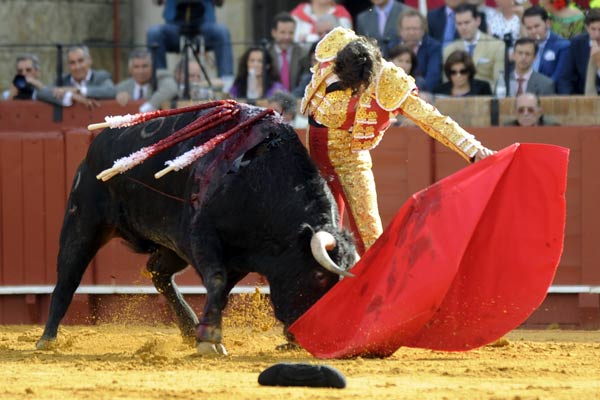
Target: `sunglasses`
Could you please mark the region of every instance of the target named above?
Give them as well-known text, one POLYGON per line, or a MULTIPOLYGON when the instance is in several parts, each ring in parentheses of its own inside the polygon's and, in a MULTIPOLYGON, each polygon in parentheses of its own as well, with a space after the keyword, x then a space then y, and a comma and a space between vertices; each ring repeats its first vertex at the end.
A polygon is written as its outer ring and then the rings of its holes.
POLYGON ((536 112, 536 108, 532 107, 518 107, 517 110, 518 113, 521 114, 525 114, 526 112, 530 114, 532 114, 536 112))
POLYGON ((467 69, 462 69, 456 70, 452 69, 454 70, 450 70, 450 75, 454 76, 455 75, 467 75, 468 71, 467 69))

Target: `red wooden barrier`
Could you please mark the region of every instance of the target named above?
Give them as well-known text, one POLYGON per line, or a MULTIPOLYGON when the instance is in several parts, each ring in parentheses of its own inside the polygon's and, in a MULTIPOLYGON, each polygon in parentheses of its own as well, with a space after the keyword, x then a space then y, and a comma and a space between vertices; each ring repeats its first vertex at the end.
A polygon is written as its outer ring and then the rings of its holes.
MULTIPOLYGON (((77 166, 84 157, 93 135, 84 128, 90 123, 101 121, 105 115, 135 112, 135 107, 123 108, 113 102, 104 102, 100 109, 90 111, 78 106, 63 110, 63 124, 52 123, 52 106, 34 102, 1 102, 0 107, 0 285, 54 285, 59 234, 67 198, 77 166)), ((600 127, 545 127, 525 129, 512 127, 500 128, 472 128, 473 133, 489 147, 498 149, 517 141, 551 143, 571 148, 567 195, 567 223, 564 253, 554 283, 565 285, 600 285, 600 247, 595 243, 600 234, 600 183, 596 175, 600 167, 600 127)), ((410 195, 464 166, 464 161, 450 150, 434 142, 417 128, 394 128, 387 133, 380 146, 372 152, 382 218, 385 226, 410 195)), ((150 280, 142 274, 147 257, 132 253, 115 239, 101 250, 86 272, 82 284, 151 285, 150 280)), ((568 326, 600 327, 600 295, 593 293, 573 293, 569 294, 551 294, 540 308, 527 322, 531 325, 558 323, 568 326)), ((0 323, 40 323, 46 319, 49 295, 23 295, 0 296, 0 323)), ((125 299, 132 300, 132 296, 77 295, 65 322, 89 322, 97 318, 106 320, 124 309, 125 299)), ((137 297, 128 307, 145 320, 152 319, 171 320, 164 301, 158 296, 137 297)), ((176 280, 181 285, 199 285, 201 280, 189 269, 176 280)), ((243 282, 250 285, 263 282, 254 274, 243 282)), ((201 296, 193 296, 192 303, 198 311, 203 300, 201 296)))

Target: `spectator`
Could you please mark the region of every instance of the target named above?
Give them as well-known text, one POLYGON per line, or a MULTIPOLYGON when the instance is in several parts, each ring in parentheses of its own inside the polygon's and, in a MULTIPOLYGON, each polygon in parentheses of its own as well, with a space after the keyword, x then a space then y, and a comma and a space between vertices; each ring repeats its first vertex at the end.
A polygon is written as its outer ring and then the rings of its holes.
MULTIPOLYGON (((421 76, 415 77, 412 73, 418 65, 418 58, 410 48, 403 44, 399 44, 388 51, 388 60, 398 67, 403 69, 407 74, 413 77, 418 88, 424 88, 425 82, 421 76)), ((396 126, 416 126, 416 124, 410 119, 401 115, 398 115, 394 124, 396 126)), ((425 91, 419 91, 418 93, 421 98, 428 102, 432 101, 431 95, 425 91)))
POLYGON ((475 78, 487 81, 491 87, 500 75, 500 71, 504 71, 505 65, 505 43, 479 30, 480 22, 480 17, 476 7, 470 4, 461 4, 455 10, 455 23, 461 39, 453 42, 443 49, 444 61, 454 50, 463 50, 467 51, 475 63, 477 72, 475 78))
MULTIPOLYGON (((418 61, 413 67, 413 76, 424 79, 424 84, 420 85, 416 82, 420 89, 430 92, 439 84, 441 79, 442 59, 442 54, 441 43, 426 34, 427 25, 426 20, 417 10, 411 9, 407 9, 400 14, 398 20, 398 38, 394 40, 390 43, 390 50, 399 44, 403 44, 411 49, 416 55, 418 61)), ((388 59, 392 59, 391 54, 388 53, 388 59)))
POLYGON ((455 24, 454 13, 455 8, 466 1, 464 0, 445 0, 445 5, 441 7, 429 11, 427 15, 428 27, 429 35, 440 42, 443 48, 453 41, 460 38, 455 24))
MULTIPOLYGON (((231 81, 233 74, 233 55, 229 29, 224 25, 216 22, 215 6, 222 6, 225 0, 200 0, 199 2, 203 7, 204 11, 200 20, 199 30, 205 42, 206 48, 214 51, 216 59, 218 76, 225 81, 231 81)), ((167 69, 166 54, 167 51, 180 52, 180 24, 178 24, 177 4, 177 0, 155 0, 159 6, 164 3, 163 17, 166 24, 151 26, 147 32, 147 46, 158 45, 155 56, 156 69, 167 69)))
POLYGON ((315 56, 315 50, 318 42, 314 42, 311 46, 305 58, 308 58, 308 61, 303 61, 303 71, 301 75, 299 84, 293 89, 291 93, 297 98, 302 98, 305 92, 306 87, 310 82, 312 78, 312 74, 311 67, 317 63, 315 56))
POLYGON ((339 21, 340 25, 346 28, 352 28, 352 17, 344 6, 336 4, 334 0, 312 0, 309 2, 303 2, 297 5, 291 12, 292 17, 296 20, 296 24, 294 38, 295 42, 308 46, 312 43, 318 41, 320 38, 317 32, 317 21, 321 16, 328 15, 334 15, 339 21))
POLYGON ((552 31, 565 38, 569 39, 583 32, 585 16, 575 5, 571 6, 571 0, 540 0, 539 5, 546 9, 546 10, 550 15, 552 31))
POLYGON ((489 27, 487 22, 490 14, 494 11, 494 8, 487 6, 485 0, 466 0, 463 2, 476 6, 479 13, 481 19, 480 30, 485 33, 489 33, 489 27))
POLYGON ((279 73, 281 83, 288 92, 299 84, 302 70, 302 63, 305 56, 306 52, 300 45, 293 42, 294 32, 296 23, 293 17, 287 12, 276 14, 271 32, 273 42, 267 47, 271 57, 274 61, 274 67, 279 73))
POLYGON ((162 104, 171 100, 177 95, 177 84, 171 74, 165 70, 158 70, 156 73, 156 91, 152 85, 152 59, 149 51, 140 49, 131 51, 128 61, 128 70, 130 77, 120 82, 116 86, 117 93, 116 98, 120 105, 125 105, 131 100, 136 101, 141 100, 145 100, 143 104, 138 108, 140 112, 154 111, 160 108, 162 104))
POLYGON ((260 47, 251 47, 241 56, 238 67, 238 72, 229 93, 235 98, 244 98, 252 100, 269 97, 278 90, 285 90, 279 79, 279 75, 273 65, 272 59, 268 52, 264 52, 260 47))
MULTIPOLYGON (((503 41, 505 35, 510 34, 512 41, 517 40, 521 35, 522 30, 520 17, 523 13, 523 9, 522 5, 518 4, 513 0, 495 0, 496 4, 496 8, 492 9, 487 12, 487 33, 503 41)), ((482 31, 486 32, 485 28, 481 28, 482 31)))
POLYGON ((544 116, 539 97, 532 93, 524 93, 516 97, 514 104, 514 113, 516 118, 505 123, 504 126, 521 126, 525 127, 536 126, 556 126, 560 124, 544 116))
POLYGON ((277 111, 285 122, 295 127, 295 120, 297 116, 297 102, 295 97, 288 92, 280 91, 275 91, 268 99, 268 103, 267 107, 277 111))
POLYGON ((402 11, 411 8, 395 0, 370 0, 374 7, 372 7, 358 14, 356 21, 356 33, 360 35, 369 37, 377 40, 383 56, 387 57, 387 50, 391 41, 397 38, 397 27, 398 17, 402 11))
POLYGON ((539 96, 555 94, 555 86, 553 81, 546 76, 537 72, 533 71, 532 66, 538 49, 534 40, 530 38, 520 38, 515 43, 513 57, 515 66, 514 70, 510 75, 509 94, 517 96, 526 92, 535 94, 539 96))
POLYGON ((527 36, 535 40, 538 47, 538 51, 532 67, 534 71, 541 73, 551 78, 554 82, 558 94, 569 94, 569 86, 564 80, 560 78, 563 73, 569 58, 569 41, 553 32, 550 28, 551 23, 547 12, 542 6, 533 6, 526 9, 523 14, 523 24, 525 28, 527 36))
POLYGON ((597 96, 600 92, 600 9, 592 8, 587 13, 585 19, 585 26, 586 32, 571 39, 569 53, 569 58, 564 72, 561 77, 567 85, 567 91, 571 94, 583 94, 591 96, 597 96))
POLYGON ((110 74, 104 70, 98 70, 92 69, 93 60, 91 58, 88 47, 81 45, 68 48, 66 54, 69 72, 62 77, 62 86, 50 88, 48 87, 40 89, 38 93, 38 99, 50 102, 52 98, 58 99, 62 105, 67 107, 77 103, 82 104, 89 108, 97 107, 100 104, 94 99, 114 99, 116 95, 115 87, 110 74))
POLYGON ((342 26, 341 22, 339 18, 332 14, 326 14, 317 18, 315 25, 316 32, 317 36, 317 42, 321 39, 328 33, 332 30, 337 27, 342 26))
MULTIPOLYGON (((188 75, 190 95, 190 100, 205 100, 215 98, 215 92, 224 90, 224 82, 218 78, 211 78, 210 80, 211 86, 207 81, 200 65, 195 59, 188 59, 188 75)), ((185 99, 185 75, 184 66, 185 58, 182 57, 177 63, 174 70, 174 77, 178 90, 177 99, 185 99)))
POLYGON ((407 46, 403 44, 399 44, 388 51, 388 60, 398 67, 402 68, 406 74, 410 75, 414 78, 418 88, 424 88, 425 82, 422 77, 416 77, 413 73, 418 66, 418 61, 417 57, 413 51, 407 46))
POLYGON ((484 80, 476 79, 476 67, 469 53, 463 50, 454 50, 447 58, 444 64, 444 72, 448 81, 440 85, 434 90, 434 94, 456 97, 473 96, 483 96, 492 94, 490 84, 484 80))
MULTIPOLYGON (((16 74, 9 88, 2 93, 3 100, 37 100, 38 91, 46 87, 40 80, 40 64, 37 55, 33 54, 23 54, 16 57, 16 74)), ((54 97, 50 97, 50 102, 56 104, 60 104, 54 97)))

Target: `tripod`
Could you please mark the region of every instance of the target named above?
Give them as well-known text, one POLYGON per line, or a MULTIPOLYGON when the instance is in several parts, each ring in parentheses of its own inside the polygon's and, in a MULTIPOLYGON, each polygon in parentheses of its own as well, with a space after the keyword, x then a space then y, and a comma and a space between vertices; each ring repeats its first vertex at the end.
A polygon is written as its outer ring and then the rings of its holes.
POLYGON ((203 75, 207 82, 209 90, 212 92, 213 86, 205 67, 199 56, 201 50, 204 51, 203 39, 201 35, 198 35, 194 37, 190 35, 182 35, 183 44, 182 48, 183 56, 183 63, 184 85, 183 100, 190 100, 190 85, 189 68, 190 52, 200 67, 203 75))

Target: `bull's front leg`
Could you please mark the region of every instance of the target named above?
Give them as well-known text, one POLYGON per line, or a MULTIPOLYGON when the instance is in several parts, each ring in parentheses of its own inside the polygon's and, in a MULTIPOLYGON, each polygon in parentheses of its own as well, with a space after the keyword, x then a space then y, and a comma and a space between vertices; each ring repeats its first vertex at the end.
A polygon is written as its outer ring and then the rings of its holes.
POLYGON ((161 247, 152 254, 147 263, 147 269, 151 273, 153 282, 158 291, 163 294, 168 301, 177 318, 179 328, 185 342, 191 344, 195 343, 195 331, 198 321, 196 315, 192 309, 184 299, 177 287, 174 281, 174 275, 187 267, 187 262, 182 259, 173 251, 163 247, 161 247))

